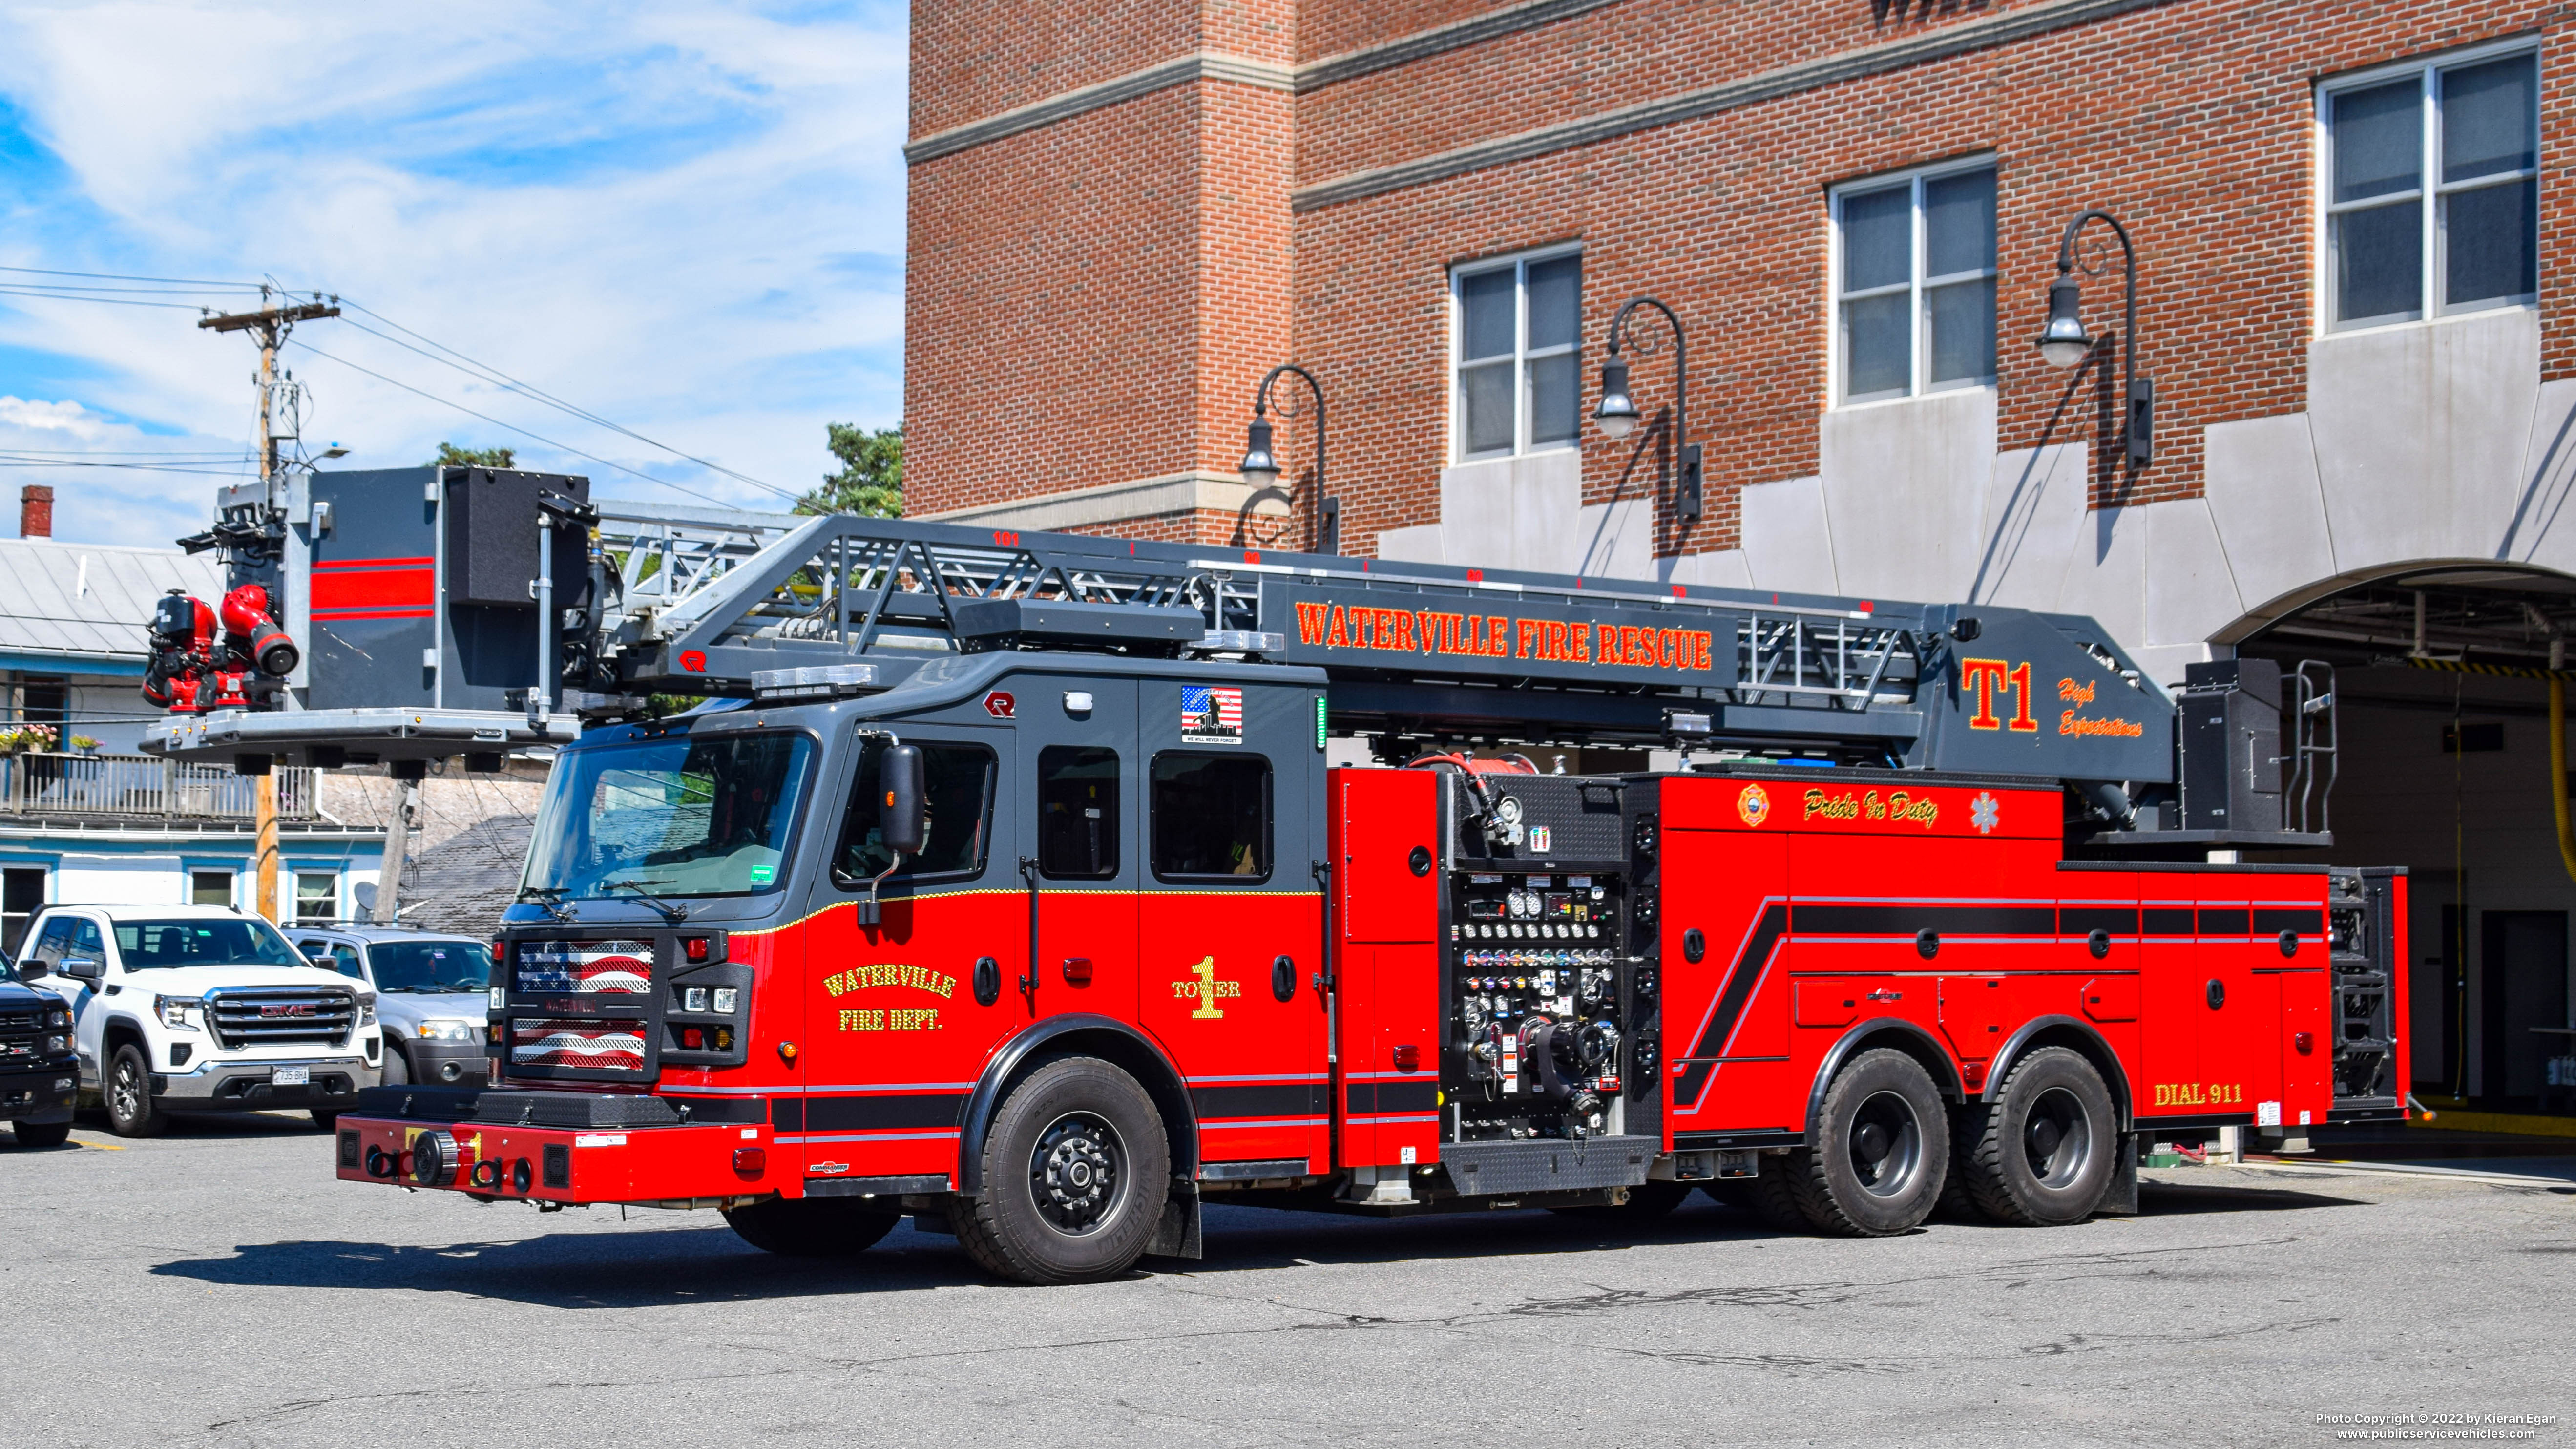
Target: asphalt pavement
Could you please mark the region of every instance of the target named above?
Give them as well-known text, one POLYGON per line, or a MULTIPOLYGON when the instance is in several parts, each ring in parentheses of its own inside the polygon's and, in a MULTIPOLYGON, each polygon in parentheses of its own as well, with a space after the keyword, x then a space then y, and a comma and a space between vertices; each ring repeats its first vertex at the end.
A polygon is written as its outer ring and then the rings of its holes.
POLYGON ((85 1126, 60 1150, 0 1146, 1 1296, 9 1314, 0 1445, 1017 1445, 2041 1445, 2334 1444, 2344 1416, 2539 1416, 2475 1432, 2576 1442, 2576 1187, 2338 1169, 2190 1168, 2147 1173, 2143 1215, 2045 1231, 1938 1222, 1898 1239, 1858 1242, 1780 1235, 1701 1198, 1643 1228, 1529 1211, 1396 1222, 1212 1208, 1202 1262, 1153 1261, 1122 1282, 1036 1290, 986 1280, 947 1237, 902 1228, 857 1261, 825 1265, 771 1258, 739 1242, 713 1213, 534 1210, 332 1180, 328 1138, 297 1117, 262 1115, 126 1143, 85 1126))

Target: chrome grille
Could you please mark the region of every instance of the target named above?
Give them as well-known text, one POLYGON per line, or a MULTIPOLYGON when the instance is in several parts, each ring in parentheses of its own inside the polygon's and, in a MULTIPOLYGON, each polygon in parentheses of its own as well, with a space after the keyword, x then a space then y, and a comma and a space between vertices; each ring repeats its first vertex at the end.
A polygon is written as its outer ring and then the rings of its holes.
POLYGON ((17 1065, 27 1063, 36 1057, 38 1030, 42 1017, 41 1011, 0 1012, 0 1063, 17 1065))
POLYGON ((207 1020, 217 1043, 227 1049, 271 1043, 319 1043, 337 1045, 346 1043, 356 1024, 357 1008, 351 992, 325 988, 277 987, 273 988, 240 988, 217 992, 207 999, 207 1020))

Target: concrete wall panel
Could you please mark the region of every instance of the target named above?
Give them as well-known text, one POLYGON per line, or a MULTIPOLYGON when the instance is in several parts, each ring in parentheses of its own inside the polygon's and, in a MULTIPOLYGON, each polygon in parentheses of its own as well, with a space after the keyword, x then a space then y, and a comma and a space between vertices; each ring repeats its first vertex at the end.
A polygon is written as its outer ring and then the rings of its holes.
POLYGON ((2204 432, 2208 484, 2207 503, 2241 596, 2258 605, 2335 573, 2335 556, 2307 413, 2296 413, 2208 427, 2204 432))
POLYGON ((2420 325, 2320 338, 2311 345, 2310 421, 2339 572, 2422 557, 2492 557, 2510 524, 2539 387, 2539 323, 2535 311, 2513 309, 2420 325))
POLYGON ((2044 610, 2055 610, 2067 563, 2066 552, 2084 519, 2090 483, 2090 446, 2075 444, 2009 451, 1992 459, 1982 516, 1982 537, 1962 597, 1968 600, 2044 610))
POLYGON ((1977 568, 1986 481, 1992 473, 1997 433, 1996 393, 1987 387, 1827 412, 1820 423, 1820 469, 1838 576, 1851 591, 1907 599, 1960 598, 1977 568))
POLYGON ((1746 487, 1740 495, 1745 564, 1752 587, 1787 592, 1840 593, 1821 478, 1807 477, 1746 487))
POLYGON ((2243 613, 2245 606, 2237 588, 2211 512, 2201 499, 2152 504, 2140 509, 2145 526, 2144 629, 2140 638, 2145 646, 2199 645, 2243 613))
POLYGON ((2576 488, 2576 380, 2546 383, 2539 389, 2519 487, 2495 557, 2576 572, 2576 488))
POLYGON ((1631 499, 1580 508, 1576 535, 1582 554, 1573 572, 1588 577, 1606 577, 1650 581, 1658 576, 1653 550, 1653 510, 1646 500, 1631 499))

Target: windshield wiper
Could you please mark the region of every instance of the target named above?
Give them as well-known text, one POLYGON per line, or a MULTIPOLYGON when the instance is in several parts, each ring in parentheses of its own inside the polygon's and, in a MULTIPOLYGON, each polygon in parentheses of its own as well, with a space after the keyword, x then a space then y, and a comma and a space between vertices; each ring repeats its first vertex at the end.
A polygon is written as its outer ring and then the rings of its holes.
POLYGON ((688 909, 650 892, 637 882, 630 879, 621 878, 617 880, 598 882, 601 890, 627 889, 638 900, 663 916, 667 924, 679 924, 688 918, 688 909))
POLYGON ((559 903, 564 891, 561 887, 523 887, 516 893, 515 900, 521 903, 533 902, 539 904, 549 917, 559 922, 569 922, 575 919, 574 914, 559 903))

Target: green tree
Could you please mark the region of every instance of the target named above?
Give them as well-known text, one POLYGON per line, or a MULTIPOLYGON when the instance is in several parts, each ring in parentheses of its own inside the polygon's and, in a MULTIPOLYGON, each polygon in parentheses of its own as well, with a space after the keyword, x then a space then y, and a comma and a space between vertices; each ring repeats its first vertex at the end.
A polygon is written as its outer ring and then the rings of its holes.
POLYGON ((507 447, 475 448, 462 448, 443 440, 438 447, 438 454, 430 463, 435 466, 479 467, 497 469, 509 469, 514 467, 514 449, 507 447))
POLYGON ((826 445, 842 466, 838 472, 825 476, 822 486, 798 498, 793 511, 811 515, 839 513, 878 517, 900 517, 903 512, 902 482, 903 438, 901 426, 873 431, 853 424, 828 423, 826 445))

